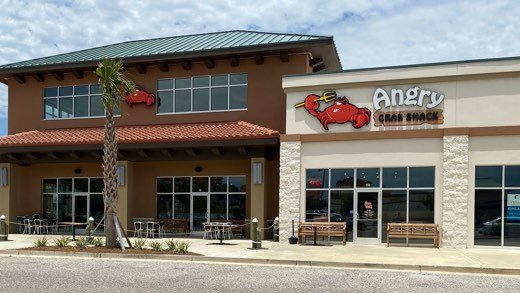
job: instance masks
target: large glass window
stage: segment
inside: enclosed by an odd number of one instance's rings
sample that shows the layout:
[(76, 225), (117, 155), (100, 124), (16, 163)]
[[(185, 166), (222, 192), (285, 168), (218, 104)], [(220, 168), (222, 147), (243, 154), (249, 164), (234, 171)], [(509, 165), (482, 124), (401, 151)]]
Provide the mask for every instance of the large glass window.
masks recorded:
[(306, 221), (329, 221), (338, 222), (343, 221), (347, 223), (348, 236), (349, 242), (352, 238), (352, 234), (354, 215), (354, 196), (355, 190), (365, 190), (369, 188), (382, 190), (382, 239), (386, 242), (386, 223), (434, 223), (434, 201), (435, 167), (398, 167), (396, 168), (380, 168), (306, 169)]
[[(92, 216), (96, 221), (100, 221), (104, 215), (103, 188), (103, 178), (46, 178), (42, 180), (42, 217), (45, 219), (71, 222), (73, 219), (74, 212), (73, 203), (73, 195), (80, 195), (88, 199), (88, 217)], [(78, 204), (81, 202), (78, 199)], [(82, 203), (86, 205), (87, 202)], [(80, 215), (84, 217), (86, 215)]]
[[(157, 98), (158, 96), (157, 111), (158, 114), (216, 111), (241, 110), (247, 108), (247, 74), (242, 73), (240, 74), (230, 74), (168, 79), (161, 79), (157, 81)], [(48, 109), (52, 113), (52, 106)]]
[(520, 246), (520, 166), (476, 166), (475, 171), (475, 207), (474, 230), (474, 244), (488, 246)]
[(190, 200), (191, 194), (196, 194), (205, 193), (209, 194), (210, 211), (209, 209), (210, 220), (245, 220), (246, 206), (245, 202), (246, 196), (246, 176), (214, 176), (212, 177), (161, 177), (157, 178), (157, 217), (162, 219), (166, 218), (185, 219), (190, 219)]
[(57, 119), (84, 118), (85, 117), (104, 117), (104, 108), (102, 102), (102, 90), (100, 84), (92, 84), (90, 85), (85, 85), (43, 88), (43, 106), (44, 104), (43, 118), (48, 120)]

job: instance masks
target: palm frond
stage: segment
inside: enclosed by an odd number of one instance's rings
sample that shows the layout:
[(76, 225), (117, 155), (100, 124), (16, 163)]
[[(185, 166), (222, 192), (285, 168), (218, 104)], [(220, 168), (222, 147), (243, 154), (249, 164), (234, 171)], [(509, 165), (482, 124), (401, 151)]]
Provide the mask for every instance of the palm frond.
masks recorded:
[(123, 67), (122, 61), (111, 59), (104, 59), (99, 63), (95, 73), (99, 77), (99, 82), (103, 89), (103, 95), (102, 99), (106, 112), (113, 113), (118, 108), (124, 96), (131, 94), (134, 90), (134, 83), (131, 81), (122, 73)]

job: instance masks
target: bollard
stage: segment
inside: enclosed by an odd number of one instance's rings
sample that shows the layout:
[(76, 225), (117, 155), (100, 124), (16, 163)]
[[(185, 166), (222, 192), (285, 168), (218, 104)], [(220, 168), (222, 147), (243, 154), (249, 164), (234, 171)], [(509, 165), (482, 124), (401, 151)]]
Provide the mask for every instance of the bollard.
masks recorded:
[(252, 249), (261, 249), (261, 245), (260, 232), (258, 229), (258, 219), (256, 218), (255, 217), (252, 221), (251, 233), (252, 243)]
[(93, 217), (89, 217), (88, 221), (88, 225), (86, 231), (87, 229), (87, 242), (90, 244), (92, 244), (93, 240), (92, 234), (94, 227), (94, 219)]
[(279, 240), (279, 217), (276, 217), (273, 224), (273, 240), (276, 242), (280, 241)]
[(6, 219), (5, 215), (1, 215), (0, 218), (0, 241), (7, 241), (8, 239), (8, 224), (6, 223)]

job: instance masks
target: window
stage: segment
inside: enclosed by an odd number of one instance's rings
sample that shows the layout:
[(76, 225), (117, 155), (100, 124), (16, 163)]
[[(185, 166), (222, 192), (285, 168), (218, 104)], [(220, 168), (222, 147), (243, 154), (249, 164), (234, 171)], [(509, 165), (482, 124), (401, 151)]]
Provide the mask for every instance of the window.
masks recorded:
[(520, 166), (475, 166), (475, 207), (474, 230), (474, 244), (486, 246), (520, 246)]
[[(42, 217), (45, 219), (63, 221), (77, 221), (73, 206), (76, 197), (81, 197), (88, 200), (88, 209), (87, 213), (88, 217), (92, 216), (97, 223), (102, 219), (104, 214), (103, 189), (103, 178), (45, 178), (42, 182)], [(81, 199), (76, 199), (78, 205)]]
[[(60, 119), (82, 118), (91, 117), (103, 117), (105, 114), (102, 99), (102, 90), (100, 84), (92, 84), (90, 85), (84, 85), (57, 87), (44, 88), (43, 92), (44, 100), (44, 111), (43, 118), (47, 120)], [(117, 110), (115, 114), (119, 114), (119, 110)]]
[(170, 218), (181, 219), (190, 219), (190, 198), (192, 194), (208, 194), (210, 220), (244, 220), (246, 217), (246, 176), (213, 176), (211, 177), (161, 177), (157, 178), (157, 217), (160, 219)]
[(355, 191), (361, 191), (369, 188), (382, 190), (382, 239), (386, 242), (386, 224), (390, 222), (403, 223), (434, 223), (434, 197), (435, 167), (399, 167), (397, 168), (317, 169), (306, 169), (306, 221), (320, 221), (347, 222), (348, 238), (351, 242), (354, 220), (354, 197)]
[(247, 108), (247, 74), (226, 74), (224, 75), (202, 76), (181, 78), (165, 79), (161, 79), (157, 81), (157, 95), (158, 99), (157, 108), (157, 113), (161, 114), (182, 113), (198, 112), (219, 111), (242, 110)]

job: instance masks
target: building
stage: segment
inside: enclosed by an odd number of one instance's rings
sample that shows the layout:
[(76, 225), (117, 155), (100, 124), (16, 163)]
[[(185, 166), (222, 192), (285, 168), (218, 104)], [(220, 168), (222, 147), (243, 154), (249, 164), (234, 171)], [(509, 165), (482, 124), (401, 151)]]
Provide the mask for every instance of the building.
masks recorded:
[(223, 32), (127, 42), (0, 66), (0, 81), (8, 86), (8, 136), (0, 138), (0, 214), (5, 214), (12, 223), (19, 216), (37, 214), (44, 218), (68, 222), (85, 222), (91, 215), (98, 221), (103, 217), (102, 148), (104, 111), (101, 101), (101, 90), (93, 71), (101, 58), (123, 59), (126, 75), (139, 86), (141, 100), (129, 100), (142, 103), (123, 103), (117, 120), (119, 190), (118, 214), (125, 227), (130, 228), (135, 217), (188, 219), (191, 232), (201, 230), (203, 222), (213, 220), (245, 220), (257, 217), (261, 228), (278, 215), (279, 149), (279, 135), (285, 133), (285, 95), (281, 87), (283, 75), (342, 69), (332, 37), (240, 31)]
[(385, 224), (390, 222), (435, 223), (440, 224), (443, 247), (472, 247), (477, 246), (520, 247), (520, 58), (510, 58), (353, 70), (284, 76), (283, 87), (287, 95), (286, 134), (281, 134), (280, 165), (280, 240), (286, 241), (291, 232), (291, 221), (344, 221), (348, 223), (348, 238), (355, 243), (385, 243)]

